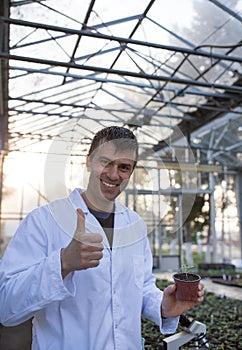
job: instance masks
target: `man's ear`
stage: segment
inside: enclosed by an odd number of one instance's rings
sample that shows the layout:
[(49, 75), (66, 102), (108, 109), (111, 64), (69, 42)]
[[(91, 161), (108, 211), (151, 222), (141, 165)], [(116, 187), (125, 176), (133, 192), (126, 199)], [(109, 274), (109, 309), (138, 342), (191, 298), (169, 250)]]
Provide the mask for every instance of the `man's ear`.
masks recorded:
[(90, 157), (88, 156), (86, 156), (86, 167), (88, 172), (90, 172), (91, 168), (90, 161)]

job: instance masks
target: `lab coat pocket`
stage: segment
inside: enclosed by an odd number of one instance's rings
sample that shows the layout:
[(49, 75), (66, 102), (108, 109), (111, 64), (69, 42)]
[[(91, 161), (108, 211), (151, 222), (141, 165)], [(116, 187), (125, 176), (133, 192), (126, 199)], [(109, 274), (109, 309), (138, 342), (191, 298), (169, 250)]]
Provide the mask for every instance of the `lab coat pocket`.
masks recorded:
[(138, 288), (142, 288), (143, 287), (144, 277), (144, 260), (143, 256), (139, 255), (134, 255), (133, 257), (133, 261), (134, 277), (135, 283)]

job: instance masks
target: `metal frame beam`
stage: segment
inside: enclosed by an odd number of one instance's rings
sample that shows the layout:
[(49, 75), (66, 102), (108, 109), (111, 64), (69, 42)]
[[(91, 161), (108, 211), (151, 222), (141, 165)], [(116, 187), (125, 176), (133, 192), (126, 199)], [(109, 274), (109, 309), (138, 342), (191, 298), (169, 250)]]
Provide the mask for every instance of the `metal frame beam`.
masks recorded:
[(208, 52), (200, 49), (189, 49), (187, 48), (168, 45), (158, 44), (153, 42), (149, 42), (127, 38), (109, 35), (93, 32), (89, 30), (78, 30), (56, 26), (43, 24), (41, 23), (27, 21), (14, 19), (0, 16), (0, 20), (9, 24), (13, 24), (22, 26), (61, 32), (74, 35), (91, 37), (110, 41), (114, 41), (118, 42), (121, 46), (124, 44), (130, 44), (160, 49), (177, 52), (185, 54), (193, 55), (228, 61), (237, 62), (242, 63), (242, 57), (236, 56), (230, 56)]
[[(90, 66), (77, 64), (72, 62), (66, 63), (67, 62), (49, 60), (47, 59), (31, 58), (23, 56), (14, 55), (3, 52), (0, 52), (0, 58), (8, 60), (15, 60), (25, 62), (30, 62), (40, 64), (47, 65), (55, 67), (57, 66), (70, 68), (91, 71), (101, 73), (113, 74), (114, 75), (132, 77), (142, 79), (158, 81), (163, 82), (161, 81), (177, 84), (203, 87), (204, 88), (211, 88), (220, 90), (227, 90), (227, 92), (234, 92), (240, 94), (242, 93), (242, 87), (234, 85), (228, 85), (222, 84), (210, 83), (199, 81), (166, 76), (161, 76), (149, 74), (139, 73), (114, 69), (110, 69), (102, 67)], [(242, 63), (242, 57), (241, 60)]]

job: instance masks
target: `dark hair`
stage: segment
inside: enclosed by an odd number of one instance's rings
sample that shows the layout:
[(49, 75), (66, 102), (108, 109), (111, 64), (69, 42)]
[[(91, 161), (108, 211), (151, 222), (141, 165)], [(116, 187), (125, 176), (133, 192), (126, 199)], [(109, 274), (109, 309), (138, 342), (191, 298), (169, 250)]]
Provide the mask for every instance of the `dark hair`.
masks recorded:
[(91, 156), (92, 154), (97, 148), (100, 144), (111, 141), (116, 140), (118, 140), (118, 145), (119, 149), (125, 150), (128, 149), (134, 150), (135, 154), (135, 158), (137, 161), (138, 155), (138, 143), (136, 138), (132, 131), (126, 128), (117, 126), (111, 126), (105, 128), (101, 130), (96, 133), (93, 139), (89, 150), (88, 155)]

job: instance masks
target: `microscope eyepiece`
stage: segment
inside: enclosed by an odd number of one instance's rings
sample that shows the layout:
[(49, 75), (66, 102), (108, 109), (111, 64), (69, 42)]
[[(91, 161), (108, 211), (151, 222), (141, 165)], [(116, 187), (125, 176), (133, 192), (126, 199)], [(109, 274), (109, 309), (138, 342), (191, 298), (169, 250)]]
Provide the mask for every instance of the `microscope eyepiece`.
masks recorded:
[(183, 315), (180, 315), (179, 322), (182, 327), (184, 327), (189, 328), (189, 327), (193, 321), (193, 320), (186, 315), (185, 314), (181, 314)]

